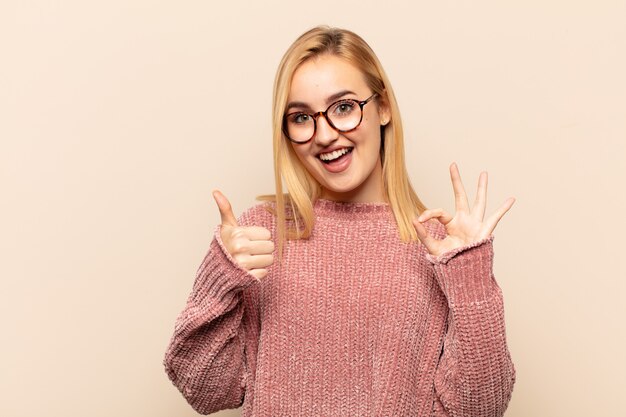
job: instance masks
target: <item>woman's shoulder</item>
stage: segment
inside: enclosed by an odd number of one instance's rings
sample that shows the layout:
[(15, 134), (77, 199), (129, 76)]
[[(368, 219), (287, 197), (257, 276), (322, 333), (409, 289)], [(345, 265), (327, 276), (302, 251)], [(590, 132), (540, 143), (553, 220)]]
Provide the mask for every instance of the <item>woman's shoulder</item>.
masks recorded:
[(270, 227), (274, 222), (276, 210), (276, 206), (275, 202), (269, 201), (256, 202), (256, 203), (244, 210), (237, 220), (240, 226), (257, 226)]

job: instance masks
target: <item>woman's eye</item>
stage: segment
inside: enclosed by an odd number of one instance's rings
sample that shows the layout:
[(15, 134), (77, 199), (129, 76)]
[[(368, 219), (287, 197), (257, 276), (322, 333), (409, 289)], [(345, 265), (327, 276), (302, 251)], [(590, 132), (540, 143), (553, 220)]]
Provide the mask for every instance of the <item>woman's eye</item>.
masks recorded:
[(341, 102), (336, 105), (333, 111), (334, 115), (341, 115), (339, 116), (350, 114), (354, 109), (354, 103), (350, 102)]
[(304, 113), (295, 113), (297, 114), (293, 114), (290, 118), (291, 122), (296, 124), (300, 124), (308, 122), (310, 120), (310, 116), (308, 114)]

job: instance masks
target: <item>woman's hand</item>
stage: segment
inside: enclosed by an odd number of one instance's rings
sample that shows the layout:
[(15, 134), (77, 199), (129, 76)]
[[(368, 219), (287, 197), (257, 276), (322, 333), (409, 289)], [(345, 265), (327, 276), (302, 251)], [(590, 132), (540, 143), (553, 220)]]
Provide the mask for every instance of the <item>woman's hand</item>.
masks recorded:
[(274, 243), (271, 239), (271, 233), (269, 229), (262, 227), (254, 226), (246, 227), (238, 225), (235, 215), (233, 213), (231, 205), (228, 200), (219, 190), (214, 190), (213, 196), (218, 206), (221, 217), (221, 225), (220, 236), (225, 247), (237, 264), (258, 279), (264, 278), (268, 273), (267, 269), (273, 262)]
[[(482, 172), (479, 177), (478, 192), (473, 206), (470, 212), (467, 198), (456, 163), (451, 163), (450, 171), (455, 197), (456, 213), (454, 217), (440, 208), (425, 210), (418, 218), (413, 221), (418, 237), (432, 255), (437, 256), (457, 248), (462, 247), (489, 237), (499, 221), (515, 202), (515, 197), (508, 198), (500, 208), (485, 221), (483, 221), (486, 205), (487, 183), (487, 172)], [(428, 233), (423, 223), (434, 217), (445, 226), (447, 235), (444, 239), (440, 240), (434, 238)]]

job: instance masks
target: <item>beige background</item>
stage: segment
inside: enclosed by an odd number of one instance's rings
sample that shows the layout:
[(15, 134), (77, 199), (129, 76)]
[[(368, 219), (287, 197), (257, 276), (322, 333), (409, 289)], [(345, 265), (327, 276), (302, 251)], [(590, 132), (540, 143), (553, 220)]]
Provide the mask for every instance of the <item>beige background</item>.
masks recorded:
[[(519, 378), (506, 416), (619, 416), (625, 383), (624, 285), (626, 90), (626, 6), (624, 1), (405, 1), (226, 2), (125, 0), (94, 2), (66, 1), (1, 1), (0, 6), (0, 101), (1, 273), (0, 416), (196, 416), (168, 380), (161, 364), (163, 353), (220, 216), (209, 192), (218, 186), (232, 202), (237, 214), (253, 203), (255, 195), (273, 192), (270, 132), (271, 85), (278, 61), (289, 44), (303, 31), (320, 22), (348, 28), (362, 35), (378, 54), (394, 85), (405, 121), (409, 170), (414, 185), (427, 206), (455, 209), (447, 166), (457, 160), (472, 202), (480, 170), (490, 172), (489, 214), (510, 195), (518, 200), (495, 230), (495, 274), (505, 294), (508, 340)], [(219, 416), (238, 416), (240, 411), (224, 411)]]

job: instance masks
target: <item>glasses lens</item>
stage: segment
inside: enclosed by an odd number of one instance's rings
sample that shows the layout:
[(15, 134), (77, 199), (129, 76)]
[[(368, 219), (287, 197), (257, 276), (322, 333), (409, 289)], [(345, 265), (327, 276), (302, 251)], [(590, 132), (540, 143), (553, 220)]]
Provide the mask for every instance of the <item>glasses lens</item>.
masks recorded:
[(328, 111), (327, 114), (330, 120), (337, 130), (346, 131), (354, 129), (359, 123), (361, 119), (361, 109), (357, 101), (351, 100), (342, 100), (332, 105)]
[(286, 116), (285, 125), (285, 134), (292, 140), (298, 142), (304, 142), (309, 140), (313, 135), (315, 127), (313, 118), (309, 115), (305, 113), (292, 113)]

